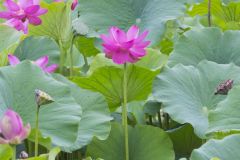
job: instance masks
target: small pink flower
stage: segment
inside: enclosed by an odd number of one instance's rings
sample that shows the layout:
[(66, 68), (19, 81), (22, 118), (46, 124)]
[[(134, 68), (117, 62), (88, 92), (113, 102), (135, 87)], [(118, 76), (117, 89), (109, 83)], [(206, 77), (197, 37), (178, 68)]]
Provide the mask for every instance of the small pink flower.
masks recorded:
[(7, 11), (1, 11), (0, 14), (0, 18), (6, 19), (7, 20), (5, 24), (14, 28), (20, 31), (21, 29), (26, 35), (28, 32), (28, 25), (29, 23), (36, 26), (41, 24), (42, 22), (39, 16), (45, 14), (47, 11), (47, 9), (40, 8), (39, 1), (40, 0), (19, 0), (17, 3), (11, 0), (6, 0), (4, 3), (5, 8), (6, 6)]
[[(48, 73), (53, 73), (58, 67), (58, 65), (57, 64), (53, 64), (49, 66), (46, 65), (49, 63), (49, 58), (48, 56), (44, 56), (40, 58), (35, 61), (34, 63), (40, 67), (41, 69), (42, 67), (42, 70)], [(8, 57), (9, 62), (11, 66), (14, 66), (20, 63), (20, 61), (16, 56), (9, 54)]]
[(150, 41), (144, 41), (144, 40), (148, 33), (148, 31), (144, 31), (140, 36), (139, 33), (139, 29), (137, 26), (133, 25), (128, 31), (127, 33), (117, 27), (111, 27), (109, 30), (109, 35), (100, 35), (101, 39), (103, 40), (103, 44), (102, 44), (105, 53), (108, 58), (112, 59), (114, 63), (121, 64), (128, 63), (126, 62), (134, 63), (140, 59), (142, 57), (146, 55), (146, 51), (145, 49), (150, 43)]
[(8, 109), (3, 116), (0, 122), (0, 132), (2, 136), (0, 136), (0, 144), (19, 144), (25, 139), (28, 137), (31, 130), (30, 124), (28, 123), (24, 128), (23, 123), (21, 118), (17, 113), (10, 109)]

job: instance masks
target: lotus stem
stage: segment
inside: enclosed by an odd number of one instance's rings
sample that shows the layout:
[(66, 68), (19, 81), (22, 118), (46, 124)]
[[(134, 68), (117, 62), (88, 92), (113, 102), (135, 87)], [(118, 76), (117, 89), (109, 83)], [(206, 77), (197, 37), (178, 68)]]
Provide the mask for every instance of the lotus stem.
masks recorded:
[(153, 125), (152, 116), (151, 115), (147, 116), (149, 117), (149, 124), (152, 125)]
[(212, 23), (211, 20), (211, 4), (212, 6), (211, 0), (208, 0), (208, 25), (210, 28)]
[(162, 125), (161, 112), (159, 112), (161, 111), (157, 112), (158, 116), (159, 127), (162, 128), (163, 128)]
[(122, 112), (122, 123), (124, 130), (125, 147), (125, 160), (129, 160), (129, 154), (128, 137), (128, 130), (127, 113), (127, 65), (125, 62), (124, 66), (123, 79), (123, 95)]
[(64, 66), (66, 55), (65, 51), (63, 47), (63, 45), (60, 39), (58, 43), (59, 44), (60, 52), (60, 60), (59, 69), (60, 73), (62, 73), (63, 75)]
[(12, 154), (12, 160), (16, 160), (16, 145), (11, 145), (13, 153)]
[(38, 155), (38, 137), (39, 123), (39, 111), (40, 107), (38, 104), (36, 115), (36, 123), (35, 138), (35, 157), (39, 156)]
[(73, 49), (75, 37), (74, 35), (71, 42), (70, 55), (70, 77), (74, 76), (73, 75)]

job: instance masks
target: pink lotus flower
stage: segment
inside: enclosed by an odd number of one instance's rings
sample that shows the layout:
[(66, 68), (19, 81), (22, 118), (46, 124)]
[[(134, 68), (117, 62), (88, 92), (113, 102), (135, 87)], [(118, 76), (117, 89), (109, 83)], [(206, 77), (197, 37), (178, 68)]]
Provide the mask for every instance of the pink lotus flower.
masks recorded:
[[(74, 10), (78, 4), (78, 0), (73, 0), (71, 7), (71, 10)], [(54, 2), (64, 2), (64, 0), (54, 0)]]
[[(57, 64), (53, 64), (49, 66), (46, 65), (49, 63), (49, 58), (48, 56), (44, 56), (40, 58), (37, 60), (33, 62), (40, 67), (41, 69), (42, 67), (42, 70), (48, 73), (53, 73), (58, 67), (58, 65)], [(20, 61), (16, 56), (9, 54), (8, 57), (9, 62), (11, 66), (14, 66), (20, 63)]]
[(10, 109), (8, 109), (3, 116), (0, 122), (0, 134), (1, 132), (0, 140), (0, 144), (19, 144), (25, 139), (28, 137), (31, 130), (30, 124), (28, 123), (24, 128), (23, 123), (21, 118), (17, 113)]
[(137, 61), (142, 57), (146, 55), (146, 51), (145, 49), (150, 43), (150, 41), (144, 41), (144, 40), (148, 33), (148, 31), (144, 31), (140, 36), (139, 33), (139, 29), (137, 26), (133, 25), (128, 31), (127, 33), (117, 27), (111, 27), (109, 30), (109, 36), (105, 35), (100, 35), (100, 36), (103, 41), (102, 47), (103, 46), (104, 47), (104, 51), (106, 55), (106, 57), (112, 59), (114, 63), (121, 64), (127, 63), (128, 62), (133, 63)]
[(45, 14), (47, 11), (47, 9), (40, 8), (39, 1), (40, 0), (19, 0), (17, 3), (11, 0), (6, 0), (4, 3), (5, 8), (6, 6), (7, 11), (1, 11), (0, 14), (0, 18), (6, 19), (7, 20), (5, 24), (6, 24), (9, 26), (13, 27), (19, 31), (22, 30), (26, 35), (28, 32), (28, 25), (29, 23), (36, 26), (41, 24), (42, 22), (39, 16)]

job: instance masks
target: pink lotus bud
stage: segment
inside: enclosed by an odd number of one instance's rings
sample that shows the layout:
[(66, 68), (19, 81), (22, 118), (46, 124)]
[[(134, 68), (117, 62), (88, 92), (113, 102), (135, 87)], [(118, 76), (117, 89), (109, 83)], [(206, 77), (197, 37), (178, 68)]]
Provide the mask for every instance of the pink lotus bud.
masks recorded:
[(25, 139), (28, 137), (31, 130), (30, 124), (27, 124), (24, 128), (22, 120), (18, 113), (17, 113), (10, 109), (8, 109), (5, 113), (1, 119), (0, 124), (0, 132), (2, 136), (0, 138), (0, 144), (19, 144)]

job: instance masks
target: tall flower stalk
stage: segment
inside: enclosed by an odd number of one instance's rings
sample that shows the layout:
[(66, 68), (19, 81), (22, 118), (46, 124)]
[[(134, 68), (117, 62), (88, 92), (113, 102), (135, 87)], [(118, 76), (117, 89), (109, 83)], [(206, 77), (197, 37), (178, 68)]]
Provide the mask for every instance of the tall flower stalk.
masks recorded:
[(123, 95), (122, 112), (122, 124), (124, 127), (124, 133), (125, 137), (124, 135), (125, 141), (125, 157), (126, 155), (125, 159), (128, 160), (129, 160), (129, 148), (128, 143), (129, 145), (128, 140), (128, 129), (127, 112), (128, 114), (127, 109), (127, 63), (125, 63), (124, 66), (123, 77), (124, 75), (123, 80)]
[(140, 36), (139, 33), (139, 29), (137, 26), (133, 25), (128, 31), (127, 33), (117, 27), (111, 27), (109, 30), (109, 35), (101, 35), (101, 39), (103, 40), (103, 44), (102, 44), (105, 54), (106, 57), (112, 59), (114, 63), (123, 65), (123, 94), (122, 101), (122, 123), (124, 132), (125, 154), (125, 160), (129, 160), (129, 154), (128, 133), (128, 123), (127, 118), (128, 120), (127, 113), (128, 113), (127, 104), (128, 100), (127, 99), (127, 86), (128, 88), (127, 79), (128, 74), (127, 71), (127, 63), (133, 63), (137, 62), (140, 58), (146, 55), (146, 51), (145, 49), (150, 43), (150, 41), (144, 41), (144, 40), (148, 33), (148, 31), (143, 32)]
[(36, 89), (35, 92), (35, 98), (37, 106), (36, 116), (36, 120), (35, 127), (36, 127), (35, 132), (35, 157), (39, 156), (38, 155), (39, 137), (38, 132), (39, 134), (39, 115), (41, 106), (49, 104), (53, 102), (54, 102), (53, 98), (46, 93), (40, 90)]
[(212, 23), (212, 19), (211, 10), (212, 4), (211, 0), (208, 0), (208, 26), (211, 27)]
[(11, 145), (12, 149), (12, 160), (16, 160), (16, 145)]
[(35, 128), (36, 126), (35, 135), (35, 152), (34, 153), (36, 154), (34, 154), (36, 158), (38, 155), (38, 145), (39, 141), (38, 143), (38, 137), (39, 123), (39, 113), (40, 107), (38, 104), (37, 109), (36, 115), (36, 119)]

